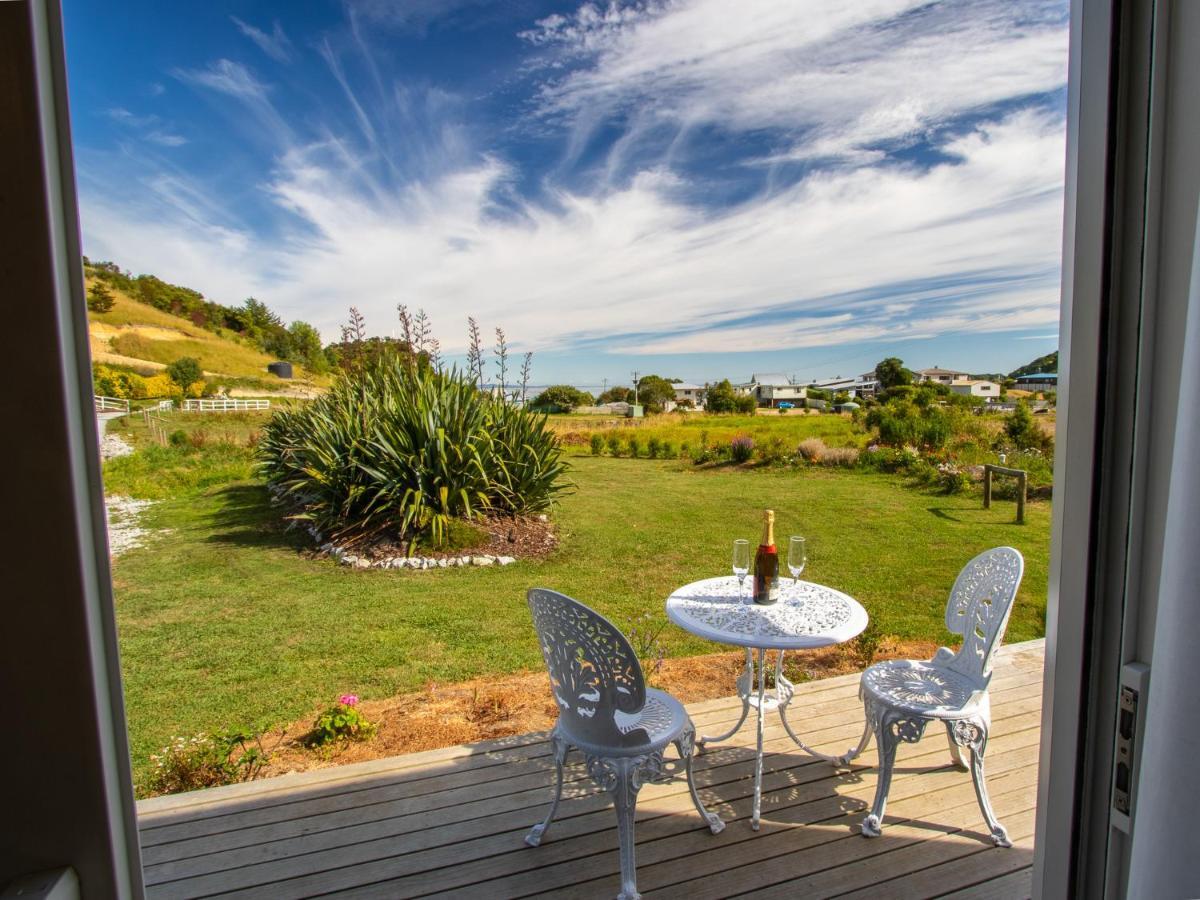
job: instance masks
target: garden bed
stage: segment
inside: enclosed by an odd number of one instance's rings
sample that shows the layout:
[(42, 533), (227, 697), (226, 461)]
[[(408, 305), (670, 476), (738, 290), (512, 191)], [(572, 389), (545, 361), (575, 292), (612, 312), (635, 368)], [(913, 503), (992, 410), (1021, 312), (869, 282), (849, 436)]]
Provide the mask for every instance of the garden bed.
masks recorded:
[[(499, 677), (480, 678), (453, 684), (428, 683), (423, 690), (377, 701), (362, 701), (358, 706), (364, 717), (378, 726), (375, 735), (366, 741), (342, 741), (315, 750), (304, 745), (315, 714), (264, 736), (263, 745), (275, 748), (260, 778), (545, 730), (552, 727), (558, 713), (543, 670)], [(647, 663), (646, 674), (649, 685), (667, 691), (687, 704), (731, 695), (744, 663), (744, 653), (735, 651), (663, 660), (656, 672)], [(865, 663), (853, 642), (819, 650), (795, 652), (787, 655), (785, 673), (796, 684), (860, 671)], [(928, 641), (903, 641), (883, 640), (874, 658), (930, 658), (938, 645)]]

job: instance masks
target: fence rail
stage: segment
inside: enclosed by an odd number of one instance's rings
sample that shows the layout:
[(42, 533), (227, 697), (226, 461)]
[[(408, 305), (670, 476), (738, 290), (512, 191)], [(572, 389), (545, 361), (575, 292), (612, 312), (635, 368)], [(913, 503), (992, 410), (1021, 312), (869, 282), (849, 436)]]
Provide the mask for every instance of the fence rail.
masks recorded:
[(265, 410), (270, 408), (270, 400), (263, 399), (200, 398), (202, 399), (184, 399), (183, 404), (184, 412), (213, 411), (223, 412), (230, 411)]
[(96, 395), (94, 398), (94, 404), (95, 412), (99, 413), (104, 412), (120, 412), (128, 414), (130, 410), (129, 400), (125, 399)]

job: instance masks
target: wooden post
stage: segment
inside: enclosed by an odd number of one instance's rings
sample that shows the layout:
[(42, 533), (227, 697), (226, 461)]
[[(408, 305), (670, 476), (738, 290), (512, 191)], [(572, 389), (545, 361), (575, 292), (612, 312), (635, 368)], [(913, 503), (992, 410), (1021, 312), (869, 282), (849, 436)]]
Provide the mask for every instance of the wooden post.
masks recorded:
[(1027, 495), (1027, 473), (1022, 470), (1018, 478), (1018, 488), (1019, 490), (1017, 504), (1017, 524), (1025, 524), (1025, 511)]
[(991, 505), (992, 493), (992, 478), (994, 473), (1015, 477), (1018, 483), (1017, 515), (1016, 520), (1017, 524), (1025, 524), (1025, 512), (1027, 497), (1027, 472), (1023, 470), (994, 465), (987, 463), (984, 467), (984, 488), (983, 505), (985, 509), (989, 509)]

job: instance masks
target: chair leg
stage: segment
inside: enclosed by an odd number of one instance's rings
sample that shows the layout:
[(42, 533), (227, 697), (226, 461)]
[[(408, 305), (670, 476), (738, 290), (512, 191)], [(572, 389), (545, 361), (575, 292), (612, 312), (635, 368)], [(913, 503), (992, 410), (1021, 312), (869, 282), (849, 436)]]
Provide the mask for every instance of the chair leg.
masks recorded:
[(612, 796), (617, 817), (620, 854), (621, 879), (622, 885), (618, 900), (639, 900), (640, 896), (636, 887), (636, 868), (634, 827), (637, 796), (643, 783), (660, 779), (664, 772), (662, 750), (634, 757), (587, 757), (587, 767), (589, 774), (598, 785)]
[(900, 742), (915, 743), (920, 740), (927, 724), (927, 720), (899, 715), (885, 711), (872, 710), (868, 704), (868, 720), (876, 722), (875, 733), (879, 755), (879, 772), (876, 792), (871, 811), (861, 824), (861, 833), (867, 837), (877, 837), (881, 835), (888, 794), (892, 777), (897, 747)]
[(556, 735), (552, 735), (551, 740), (556, 771), (556, 782), (555, 793), (548, 813), (544, 821), (534, 825), (525, 838), (525, 843), (529, 846), (534, 847), (539, 846), (544, 835), (550, 825), (557, 810), (561, 798), (564, 776), (564, 761), (570, 747), (563, 739)]
[(970, 766), (963, 751), (963, 747), (958, 744), (955, 739), (954, 728), (952, 722), (947, 722), (947, 738), (953, 764), (959, 769), (964, 772), (969, 770)]
[(956, 721), (953, 726), (955, 740), (962, 746), (969, 746), (971, 753), (971, 770), (973, 783), (982, 814), (989, 829), (993, 843), (999, 847), (1012, 847), (1006, 830), (998, 821), (991, 806), (985, 782), (984, 759), (988, 737), (989, 722), (981, 717), (971, 719)]
[(684, 760), (687, 781), (692, 800), (703, 821), (707, 824), (713, 834), (718, 834), (724, 829), (725, 824), (718, 815), (707, 810), (704, 805), (698, 793), (693, 776), (693, 762), (695, 754), (695, 734), (694, 729), (688, 729), (675, 743), (680, 758)]

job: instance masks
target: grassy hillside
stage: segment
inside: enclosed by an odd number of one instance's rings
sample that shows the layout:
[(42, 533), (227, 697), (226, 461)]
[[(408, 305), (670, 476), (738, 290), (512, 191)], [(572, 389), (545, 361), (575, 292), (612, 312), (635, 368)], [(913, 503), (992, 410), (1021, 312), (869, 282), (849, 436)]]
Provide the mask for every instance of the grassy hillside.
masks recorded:
[[(95, 362), (125, 365), (146, 370), (157, 370), (181, 357), (195, 357), (207, 375), (262, 379), (265, 386), (287, 387), (290, 383), (267, 373), (266, 366), (274, 359), (231, 332), (215, 333), (191, 324), (186, 320), (132, 299), (120, 290), (111, 289), (114, 304), (111, 310), (101, 313), (89, 312), (89, 332), (92, 355)], [(296, 380), (324, 382), (296, 366)]]

